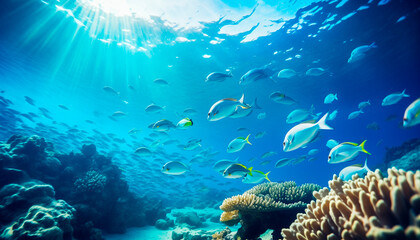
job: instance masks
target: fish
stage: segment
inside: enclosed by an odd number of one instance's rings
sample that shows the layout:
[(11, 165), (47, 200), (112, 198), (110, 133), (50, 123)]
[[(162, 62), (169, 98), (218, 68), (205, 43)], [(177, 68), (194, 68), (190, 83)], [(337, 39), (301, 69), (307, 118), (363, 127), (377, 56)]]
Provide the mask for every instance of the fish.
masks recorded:
[(312, 150), (308, 151), (308, 156), (312, 156), (318, 154), (319, 153), (319, 149), (310, 149)]
[(376, 122), (371, 122), (373, 123), (369, 123), (366, 127), (367, 129), (374, 130), (379, 130), (380, 128), (378, 123)]
[(249, 132), (249, 129), (242, 127), (241, 127), (236, 130), (239, 132)]
[(256, 139), (259, 139), (263, 137), (266, 133), (265, 131), (260, 131), (262, 132), (258, 132), (255, 136)]
[(257, 170), (253, 170), (252, 172), (252, 176), (248, 174), (246, 174), (242, 180), (243, 183), (252, 184), (258, 184), (264, 181), (265, 180), (266, 180), (270, 182), (272, 181), (268, 178), (268, 174), (271, 172), (264, 173), (261, 171)]
[(324, 104), (329, 104), (333, 102), (334, 100), (338, 100), (337, 94), (333, 94), (331, 93), (327, 95), (324, 99)]
[(246, 138), (242, 137), (238, 137), (231, 141), (228, 146), (227, 148), (227, 152), (230, 153), (241, 151), (245, 146), (247, 144), (251, 145), (250, 141), (249, 143), (249, 139), (250, 133)]
[(338, 110), (337, 109), (335, 110), (329, 115), (328, 120), (331, 121), (335, 119), (338, 113)]
[(259, 80), (263, 79), (270, 78), (268, 71), (268, 69), (264, 67), (265, 68), (255, 68), (250, 70), (241, 77), (239, 83), (241, 85), (246, 85)]
[(263, 113), (259, 113), (257, 116), (257, 119), (261, 120), (266, 118), (266, 113), (265, 112), (261, 112)]
[(171, 121), (164, 119), (163, 119), (154, 123), (152, 127), (151, 128), (157, 131), (168, 131), (173, 128), (177, 128), (176, 127)]
[(193, 122), (192, 119), (189, 118), (185, 118), (181, 120), (177, 123), (176, 127), (179, 129), (186, 129), (192, 126), (193, 126)]
[(411, 127), (420, 123), (420, 98), (419, 98), (413, 102), (406, 108), (403, 119), (403, 126), (404, 128)]
[(139, 132), (141, 130), (134, 128), (131, 129), (127, 132), (130, 134), (135, 134)]
[(242, 97), (238, 100), (230, 98), (227, 98), (220, 100), (213, 104), (208, 113), (207, 119), (210, 121), (216, 121), (229, 117), (239, 108), (247, 109), (252, 107), (244, 103), (244, 95), (242, 95)]
[(314, 123), (302, 123), (295, 126), (287, 132), (283, 142), (283, 151), (287, 152), (292, 151), (305, 146), (315, 140), (319, 134), (319, 130), (332, 130), (332, 128), (326, 124), (326, 120), (328, 116), (327, 112), (318, 122)]
[(359, 164), (349, 166), (342, 169), (339, 174), (339, 179), (340, 177), (343, 181), (347, 181), (352, 180), (352, 176), (356, 174), (360, 177), (358, 178), (363, 178), (369, 172), (371, 172), (367, 165), (367, 159), (366, 159), (363, 167)]
[(364, 146), (366, 142), (366, 140), (359, 145), (355, 143), (349, 142), (345, 142), (338, 145), (331, 149), (328, 158), (328, 163), (332, 164), (345, 162), (350, 161), (354, 159), (358, 156), (359, 152), (363, 152), (367, 154), (372, 155), (367, 151), (365, 150)]
[(209, 74), (206, 78), (205, 82), (222, 82), (229, 78), (233, 77), (232, 73), (230, 71), (227, 73), (217, 72), (213, 72)]
[(312, 113), (314, 109), (313, 104), (310, 109), (311, 110), (303, 109), (296, 109), (289, 113), (286, 119), (286, 123), (290, 123), (288, 124), (294, 123), (301, 122), (309, 118), (310, 117), (314, 117), (312, 118), (318, 117)]
[(113, 87), (108, 86), (104, 86), (103, 89), (105, 92), (116, 95), (117, 95), (121, 94), (112, 88)]
[(189, 169), (184, 163), (177, 161), (171, 161), (164, 164), (161, 170), (162, 173), (170, 175), (179, 175), (183, 174), (188, 171), (189, 171)]
[(225, 169), (223, 173), (223, 177), (228, 178), (232, 178), (230, 179), (237, 178), (241, 178), (245, 176), (246, 174), (250, 174), (252, 177), (252, 171), (253, 167), (247, 168), (247, 167), (243, 165), (238, 163), (234, 163)]
[(140, 155), (141, 156), (146, 157), (151, 156), (152, 152), (146, 147), (140, 147), (136, 149), (135, 152), (136, 153)]
[(127, 116), (127, 114), (121, 111), (117, 111), (113, 113), (112, 116), (113, 117), (122, 117)]
[(349, 114), (348, 117), (349, 120), (357, 118), (360, 114), (365, 113), (361, 110), (357, 111), (355, 111)]
[(199, 147), (201, 147), (201, 141), (203, 140), (199, 139), (191, 139), (193, 140), (189, 140), (185, 146), (182, 148), (185, 150), (193, 150)]
[(382, 102), (382, 106), (387, 106), (392, 105), (397, 103), (404, 97), (409, 97), (411, 96), (405, 93), (406, 89), (405, 89), (400, 93), (396, 93), (390, 94), (384, 98)]
[(263, 155), (262, 153), (261, 159), (262, 159), (273, 156), (277, 154), (277, 152), (271, 151), (267, 152), (266, 151)]
[(170, 84), (165, 80), (160, 78), (159, 78), (157, 79), (156, 79), (153, 81), (154, 83), (162, 86), (166, 86)]
[(35, 106), (35, 101), (31, 98), (27, 96), (24, 96), (26, 102), (33, 106)]
[(306, 71), (306, 75), (309, 76), (320, 76), (324, 75), (327, 71), (324, 69), (319, 67), (317, 68), (311, 68)]
[(297, 75), (297, 73), (292, 69), (283, 69), (280, 71), (279, 72), (277, 76), (279, 78), (285, 78), (289, 79)]
[(250, 106), (250, 108), (246, 108), (238, 107), (233, 114), (228, 117), (230, 118), (238, 118), (245, 117), (250, 115), (254, 109), (260, 109), (262, 108), (258, 106), (257, 102), (257, 98), (256, 97), (251, 105), (246, 104), (244, 105)]
[(145, 108), (145, 112), (152, 113), (159, 113), (163, 111), (165, 107), (162, 107), (153, 103), (149, 105)]
[(237, 162), (238, 159), (234, 160), (236, 161), (226, 160), (220, 160), (216, 162), (213, 166), (213, 168), (214, 170), (223, 174), (224, 171), (231, 165)]
[(369, 99), (368, 101), (364, 101), (359, 103), (358, 108), (362, 110), (363, 109), (366, 107), (371, 105)]
[(280, 159), (276, 162), (275, 167), (278, 168), (285, 166), (290, 163), (291, 159), (289, 158), (283, 158), (281, 159)]
[(69, 108), (64, 105), (60, 105), (62, 104), (59, 105), (57, 106), (65, 110), (69, 110)]
[(272, 161), (270, 160), (266, 160), (259, 163), (261, 164), (259, 165), (263, 166), (268, 164)]
[(197, 111), (195, 109), (191, 108), (186, 108), (185, 110), (184, 108), (183, 114), (188, 116), (197, 114)]
[(353, 63), (362, 59), (365, 57), (367, 52), (372, 49), (377, 47), (377, 45), (373, 42), (372, 44), (368, 45), (363, 45), (356, 48), (352, 50), (351, 55), (348, 60), (348, 63)]
[(289, 97), (284, 94), (280, 92), (277, 91), (270, 94), (270, 99), (277, 103), (278, 103), (286, 105), (290, 105), (297, 104), (297, 103), (293, 98)]

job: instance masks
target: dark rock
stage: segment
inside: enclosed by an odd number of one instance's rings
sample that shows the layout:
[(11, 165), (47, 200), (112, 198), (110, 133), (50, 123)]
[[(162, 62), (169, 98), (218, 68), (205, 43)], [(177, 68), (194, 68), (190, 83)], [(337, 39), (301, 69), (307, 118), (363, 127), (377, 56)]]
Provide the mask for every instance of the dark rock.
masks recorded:
[(97, 153), (96, 148), (97, 147), (93, 144), (84, 144), (82, 147), (81, 151), (85, 157), (89, 158), (96, 154)]
[(158, 219), (155, 224), (155, 227), (161, 230), (166, 230), (170, 228), (170, 227), (174, 227), (174, 223), (173, 220), (167, 219)]
[(204, 222), (201, 220), (196, 212), (186, 212), (188, 213), (184, 213), (176, 217), (176, 223), (185, 223), (192, 227), (198, 227), (202, 226), (202, 222)]

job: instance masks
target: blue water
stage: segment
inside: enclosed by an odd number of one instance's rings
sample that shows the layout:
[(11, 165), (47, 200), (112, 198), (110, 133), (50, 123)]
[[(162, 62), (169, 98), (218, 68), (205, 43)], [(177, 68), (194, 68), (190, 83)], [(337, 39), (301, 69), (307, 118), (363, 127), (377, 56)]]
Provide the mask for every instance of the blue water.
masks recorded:
[[(173, 27), (164, 20), (165, 15), (154, 17), (154, 25), (144, 20), (134, 20), (129, 16), (117, 17), (110, 14), (92, 11), (89, 15), (77, 1), (60, 2), (24, 1), (3, 0), (0, 14), (0, 90), (5, 91), (1, 95), (15, 103), (9, 107), (21, 113), (33, 112), (40, 116), (32, 122), (17, 114), (23, 122), (10, 123), (11, 128), (1, 128), (0, 140), (4, 141), (13, 134), (37, 134), (52, 142), (62, 152), (78, 151), (84, 143), (94, 142), (102, 153), (113, 157), (113, 162), (121, 168), (132, 191), (163, 199), (166, 205), (188, 206), (209, 198), (223, 199), (253, 187), (236, 179), (226, 179), (211, 168), (220, 159), (237, 159), (248, 167), (270, 173), (270, 181), (295, 181), (299, 184), (313, 182), (325, 187), (332, 176), (348, 165), (365, 162), (366, 154), (361, 154), (355, 161), (333, 165), (326, 163), (329, 151), (325, 144), (329, 138), (342, 142), (361, 142), (367, 139), (366, 148), (372, 155), (367, 159), (371, 170), (383, 163), (387, 147), (400, 146), (404, 141), (419, 137), (420, 125), (405, 130), (399, 126), (407, 106), (419, 97), (420, 80), (420, 1), (392, 1), (383, 5), (384, 1), (341, 1), (307, 2), (293, 11), (284, 11), (286, 21), (280, 26), (271, 18), (274, 28), (270, 30), (270, 21), (258, 23), (236, 35), (225, 35), (220, 29), (231, 30), (252, 18), (252, 10), (270, 6), (274, 9), (280, 9), (280, 3), (248, 1), (242, 5), (229, 5), (233, 9), (244, 10), (245, 14), (234, 19), (225, 14), (218, 21), (202, 22), (201, 30), (188, 29), (184, 26)], [(299, 108), (309, 109), (313, 103), (316, 113), (338, 110), (337, 118), (327, 123), (335, 129), (321, 132), (321, 138), (305, 148), (283, 153), (282, 144), (285, 135), (295, 124), (286, 124), (286, 117), (293, 110)], [(247, 104), (257, 98), (262, 109), (254, 110), (250, 116), (236, 119), (228, 118), (213, 122), (207, 120), (207, 113), (214, 103), (223, 98), (240, 98), (243, 93)], [(183, 118), (182, 111), (187, 108), (194, 108), (198, 113), (192, 116), (195, 125), (186, 130), (171, 129), (165, 137), (149, 137), (154, 131), (147, 126), (163, 118), (176, 123)], [(265, 79), (243, 86), (238, 84), (240, 77), (251, 69), (265, 66), (274, 73), (290, 67), (300, 74), (290, 79)], [(160, 173), (161, 166), (170, 160), (179, 160), (190, 166), (191, 171), (179, 176), (171, 176)], [(273, 167), (279, 158), (296, 158), (307, 154), (310, 149), (319, 149), (316, 159), (280, 168)], [(251, 144), (238, 153), (226, 153), (227, 146), (235, 137), (245, 137), (249, 132), (237, 132), (240, 127), (249, 129)], [(347, 63), (353, 48), (374, 43), (378, 46), (367, 53), (365, 58), (355, 63)], [(222, 72), (229, 68), (234, 77), (223, 82), (205, 83), (205, 77), (212, 72)], [(274, 103), (268, 96), (275, 91), (279, 91), (296, 100), (299, 104), (291, 106)], [(381, 106), (382, 99), (389, 94), (405, 90), (410, 96), (391, 106)], [(202, 147), (189, 152), (176, 145), (185, 143), (190, 139), (202, 139)], [(371, 104), (357, 119), (347, 120), (348, 113), (358, 110), (358, 103), (369, 100)], [(328, 70), (327, 74), (317, 77), (305, 75), (306, 70), (313, 67), (321, 67)], [(141, 158), (133, 151), (140, 146), (149, 147), (154, 153), (152, 157)], [(152, 102), (166, 108), (161, 114), (147, 113), (143, 110)], [(154, 148), (146, 138), (163, 142), (170, 138), (179, 142), (174, 144), (162, 144)], [(339, 100), (327, 105), (323, 103), (325, 95), (337, 92)], [(118, 110), (128, 115), (115, 120), (108, 117)], [(165, 79), (170, 85), (161, 87), (152, 81), (158, 78)], [(273, 150), (277, 155), (262, 160), (260, 155)], [(114, 95), (104, 91), (103, 86), (110, 86), (120, 94)], [(372, 122), (377, 122), (380, 130), (373, 130), (365, 127)], [(48, 109), (51, 120), (40, 113), (39, 107)], [(107, 27), (101, 28), (94, 24), (99, 16)], [(35, 107), (25, 102), (24, 95), (35, 100)], [(200, 163), (188, 162), (200, 153), (202, 157)], [(263, 138), (255, 140), (255, 134), (261, 131), (267, 132)], [(257, 114), (266, 112), (266, 119), (257, 119)], [(218, 44), (210, 44), (216, 37), (224, 40)], [(140, 129), (135, 135), (127, 133), (133, 128)], [(270, 160), (269, 164), (261, 166), (263, 160)], [(66, 106), (69, 110), (61, 109), (58, 104)], [(285, 2), (293, 7), (299, 3)], [(78, 25), (76, 19), (82, 21), (84, 25)], [(391, 115), (395, 115), (395, 119), (386, 119)], [(127, 27), (131, 32), (123, 33)], [(248, 162), (254, 156), (257, 160)], [(251, 37), (260, 34), (255, 40)]]

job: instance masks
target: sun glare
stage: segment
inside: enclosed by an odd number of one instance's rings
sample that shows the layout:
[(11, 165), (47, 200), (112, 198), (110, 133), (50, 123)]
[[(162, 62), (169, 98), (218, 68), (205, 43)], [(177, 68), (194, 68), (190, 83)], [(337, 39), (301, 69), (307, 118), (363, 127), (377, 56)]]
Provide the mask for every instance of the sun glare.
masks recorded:
[(79, 0), (77, 1), (79, 5), (93, 9), (99, 9), (106, 13), (115, 15), (116, 16), (129, 16), (133, 14), (132, 10), (131, 9), (126, 0)]

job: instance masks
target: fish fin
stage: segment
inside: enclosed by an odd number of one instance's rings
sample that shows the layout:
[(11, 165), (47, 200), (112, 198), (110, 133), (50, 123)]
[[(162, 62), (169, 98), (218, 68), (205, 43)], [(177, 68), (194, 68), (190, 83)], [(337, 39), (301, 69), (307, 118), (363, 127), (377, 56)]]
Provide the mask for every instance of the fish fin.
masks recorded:
[(238, 100), (241, 104), (244, 104), (244, 94), (242, 94), (241, 98)]
[(237, 157), (234, 161), (234, 162), (238, 162), (239, 161), (239, 157)]
[(370, 172), (372, 171), (368, 168), (367, 163), (367, 159), (366, 157), (365, 162), (363, 168), (367, 170), (369, 172)]
[(361, 151), (367, 154), (371, 155), (372, 154), (368, 152), (364, 147), (365, 143), (367, 140), (364, 140), (359, 146), (361, 147)]
[(326, 120), (328, 116), (329, 113), (328, 112), (316, 123), (319, 127), (319, 129), (332, 130), (334, 129), (326, 124)]
[(228, 71), (227, 74), (229, 77), (233, 77), (232, 71)]
[(224, 100), (235, 101), (239, 101), (237, 99), (231, 98), (223, 98), (225, 99), (221, 99)]
[(355, 146), (360, 146), (358, 144), (351, 142), (344, 142), (341, 144), (345, 144)]
[(313, 112), (315, 109), (314, 105), (312, 104), (309, 110), (309, 113), (313, 114)]
[(335, 100), (338, 100), (337, 94), (334, 95)]
[(265, 179), (269, 181), (270, 182), (272, 181), (268, 178), (268, 174), (272, 171), (270, 171), (265, 174), (263, 175), (265, 175)]
[(371, 48), (377, 48), (377, 46), (375, 42), (372, 43), (368, 46)]
[(406, 89), (405, 88), (401, 94), (403, 97), (409, 97), (411, 96), (405, 93)]
[(362, 167), (362, 164), (353, 164), (355, 165), (351, 165), (351, 167)]
[[(252, 107), (248, 105), (243, 106), (241, 105), (240, 105), (237, 107), (241, 107), (243, 109), (248, 109)], [(235, 112), (237, 110), (236, 108)]]
[(245, 140), (249, 145), (253, 145), (249, 142), (249, 139), (250, 133), (245, 139)]

